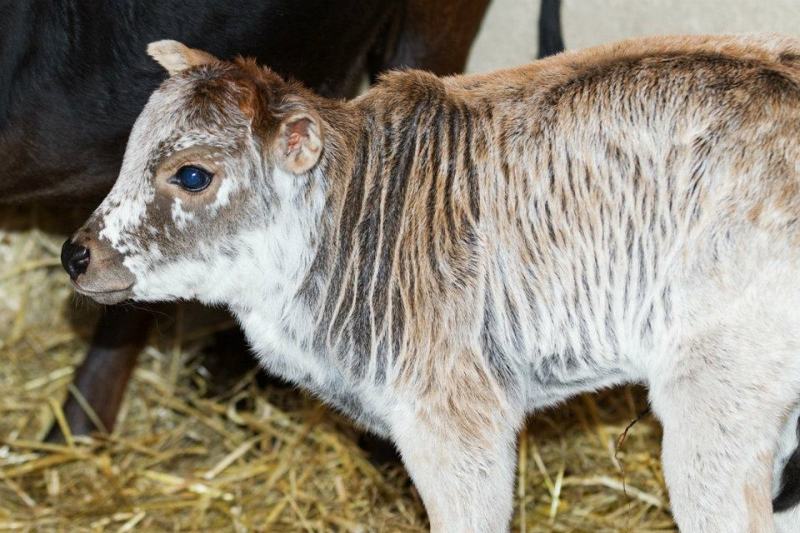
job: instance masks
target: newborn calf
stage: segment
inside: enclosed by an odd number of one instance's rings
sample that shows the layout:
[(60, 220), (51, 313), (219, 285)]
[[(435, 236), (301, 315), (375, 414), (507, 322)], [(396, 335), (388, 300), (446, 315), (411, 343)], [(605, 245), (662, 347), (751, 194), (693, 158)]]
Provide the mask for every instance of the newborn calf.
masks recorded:
[(265, 368), (301, 385), (397, 444), (437, 531), (499, 531), (508, 528), (512, 510), (516, 435), (527, 413), (583, 392), (630, 381), (648, 384), (653, 409), (664, 425), (663, 462), (675, 518), (684, 532), (772, 531), (772, 478), (779, 437), (800, 394), (800, 41), (774, 37), (666, 38), (639, 40), (558, 56), (516, 69), (483, 75), (443, 78), (416, 71), (392, 73), (358, 100), (326, 100), (244, 59), (229, 64), (170, 40), (151, 44), (148, 51), (173, 75), (153, 95), (134, 127), (117, 184), (72, 242), (69, 268), (76, 290), (101, 302), (191, 299), (228, 306), (239, 319)]

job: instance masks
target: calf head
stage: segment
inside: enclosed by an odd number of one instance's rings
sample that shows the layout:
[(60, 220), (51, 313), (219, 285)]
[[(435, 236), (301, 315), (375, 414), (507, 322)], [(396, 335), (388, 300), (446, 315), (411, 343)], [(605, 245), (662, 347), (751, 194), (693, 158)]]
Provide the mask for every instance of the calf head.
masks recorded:
[(228, 301), (227, 291), (247, 289), (230, 278), (237, 276), (231, 269), (254, 264), (256, 254), (266, 253), (253, 243), (267, 239), (285, 246), (279, 235), (265, 236), (281, 218), (285, 227), (288, 208), (307, 201), (313, 188), (313, 171), (323, 149), (321, 121), (312, 102), (315, 96), (244, 59), (228, 63), (173, 41), (159, 41), (148, 46), (148, 53), (169, 71), (172, 76), (153, 94), (133, 127), (118, 179), (106, 198), (82, 228), (63, 245), (62, 260), (77, 291), (103, 303), (116, 303), (125, 299), (152, 300), (198, 299), (211, 303)]

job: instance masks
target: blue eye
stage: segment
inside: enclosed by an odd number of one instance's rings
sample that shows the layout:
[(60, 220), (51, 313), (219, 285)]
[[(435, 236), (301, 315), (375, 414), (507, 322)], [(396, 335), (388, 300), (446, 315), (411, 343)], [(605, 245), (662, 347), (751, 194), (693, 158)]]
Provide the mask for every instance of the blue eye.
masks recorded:
[(175, 174), (174, 180), (179, 186), (188, 191), (195, 192), (203, 191), (211, 182), (212, 178), (212, 174), (201, 168), (194, 166), (183, 166)]

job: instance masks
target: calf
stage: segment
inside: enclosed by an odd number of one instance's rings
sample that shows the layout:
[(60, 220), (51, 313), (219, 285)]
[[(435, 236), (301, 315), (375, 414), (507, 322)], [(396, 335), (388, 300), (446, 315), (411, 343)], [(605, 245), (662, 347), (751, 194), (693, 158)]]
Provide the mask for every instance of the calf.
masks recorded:
[(266, 368), (310, 389), (372, 430), (394, 440), (423, 499), (434, 531), (499, 531), (507, 528), (511, 517), (516, 435), (527, 413), (579, 393), (630, 381), (648, 384), (652, 406), (664, 426), (663, 463), (675, 518), (684, 532), (772, 531), (771, 479), (778, 438), (800, 400), (800, 84), (800, 41), (775, 36), (664, 38), (637, 40), (553, 57), (524, 67), (485, 75), (442, 78), (418, 71), (392, 73), (362, 97), (348, 102), (324, 99), (249, 61), (224, 62), (170, 40), (151, 44), (149, 51), (172, 75), (151, 97), (133, 129), (118, 180), (109, 195), (66, 246), (66, 265), (77, 291), (102, 302), (192, 299), (230, 307)]

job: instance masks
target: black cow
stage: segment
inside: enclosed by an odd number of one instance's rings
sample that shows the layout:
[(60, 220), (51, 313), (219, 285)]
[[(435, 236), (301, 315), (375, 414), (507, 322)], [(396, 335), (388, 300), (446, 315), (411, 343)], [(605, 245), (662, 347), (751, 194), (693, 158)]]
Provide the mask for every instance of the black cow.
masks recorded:
[[(373, 79), (382, 69), (411, 66), (445, 74), (461, 71), (489, 0), (303, 0), (113, 0), (0, 0), (0, 158), (4, 162), (0, 182), (0, 204), (43, 203), (92, 207), (107, 193), (117, 175), (128, 133), (151, 92), (165, 79), (165, 72), (144, 53), (148, 42), (169, 38), (212, 52), (222, 59), (240, 55), (254, 57), (283, 75), (294, 77), (325, 96), (345, 96), (353, 94), (366, 73)], [(103, 314), (87, 357), (76, 373), (76, 386), (109, 430), (113, 425), (128, 380), (152, 320), (150, 313), (113, 307)], [(86, 433), (96, 428), (75, 399), (69, 397), (64, 408), (73, 433)], [(61, 433), (55, 427), (48, 437), (57, 440)]]

